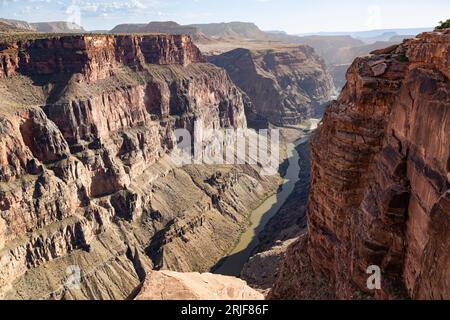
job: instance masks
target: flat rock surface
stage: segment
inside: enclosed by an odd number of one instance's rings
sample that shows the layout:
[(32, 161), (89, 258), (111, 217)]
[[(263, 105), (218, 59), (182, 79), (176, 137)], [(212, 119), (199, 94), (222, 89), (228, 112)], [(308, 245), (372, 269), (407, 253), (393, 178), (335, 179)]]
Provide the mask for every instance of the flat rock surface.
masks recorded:
[(237, 278), (206, 273), (202, 274), (198, 273), (180, 273), (169, 271), (152, 271), (147, 276), (146, 280), (143, 284), (141, 289), (135, 299), (138, 300), (263, 300), (264, 296), (251, 288), (243, 281)]

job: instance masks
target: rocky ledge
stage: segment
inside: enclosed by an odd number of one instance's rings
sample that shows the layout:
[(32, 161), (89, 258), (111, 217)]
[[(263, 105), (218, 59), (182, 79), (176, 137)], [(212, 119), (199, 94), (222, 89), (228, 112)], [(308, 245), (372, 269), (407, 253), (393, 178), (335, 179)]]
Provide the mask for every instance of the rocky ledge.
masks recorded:
[[(312, 171), (311, 188), (308, 205), (308, 239), (302, 238), (288, 250), (282, 273), (271, 293), (271, 299), (328, 298), (351, 299), (367, 298), (390, 299), (402, 298), (425, 299), (450, 299), (450, 291), (450, 142), (450, 30), (422, 34), (397, 46), (375, 51), (369, 56), (356, 59), (347, 73), (347, 83), (339, 99), (329, 107), (321, 124), (311, 143)], [(381, 270), (381, 290), (373, 290), (367, 286), (368, 268), (377, 265)]]
[(152, 271), (147, 276), (145, 281), (136, 291), (133, 295), (135, 300), (264, 300), (264, 296), (248, 286), (245, 282), (237, 278), (206, 273), (207, 274), (191, 273), (180, 273), (169, 271)]

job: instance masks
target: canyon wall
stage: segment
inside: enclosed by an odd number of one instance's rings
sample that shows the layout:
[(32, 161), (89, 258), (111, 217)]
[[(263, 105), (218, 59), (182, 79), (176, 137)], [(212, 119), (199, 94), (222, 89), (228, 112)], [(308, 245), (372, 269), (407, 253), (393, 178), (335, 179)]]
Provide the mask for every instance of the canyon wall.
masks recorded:
[(61, 21), (51, 21), (49, 22), (43, 22), (31, 23), (30, 25), (34, 28), (35, 28), (37, 32), (52, 33), (86, 33), (87, 31), (81, 26), (73, 22)]
[(101, 80), (113, 75), (114, 70), (121, 66), (126, 66), (137, 70), (142, 69), (144, 63), (161, 65), (176, 64), (185, 66), (193, 62), (203, 62), (203, 58), (198, 48), (193, 44), (188, 36), (155, 35), (151, 36), (131, 36), (126, 35), (120, 36), (96, 36), (82, 35), (78, 36), (46, 38), (46, 35), (32, 34), (24, 37), (19, 36), (17, 41), (11, 40), (0, 44), (0, 49), (2, 53), (0, 57), (0, 78), (9, 77), (17, 73), (29, 76), (39, 76), (61, 74), (81, 74), (85, 82)]
[[(168, 155), (175, 145), (174, 130), (181, 127), (193, 133), (194, 121), (202, 119), (207, 128), (246, 128), (244, 109), (248, 108), (245, 96), (231, 81), (224, 70), (204, 62), (202, 55), (187, 36), (153, 35), (92, 35), (57, 37), (42, 35), (27, 36), (10, 41), (3, 41), (0, 46), (0, 227), (0, 298), (17, 299), (124, 299), (143, 281), (147, 272), (153, 269), (168, 269), (184, 272), (206, 272), (230, 249), (246, 222), (248, 212), (259, 204), (278, 184), (277, 177), (261, 177), (258, 166), (175, 166)], [(67, 279), (79, 279), (76, 286), (67, 285)]]
[[(300, 239), (289, 248), (282, 272), (270, 295), (273, 299), (322, 298), (355, 299), (365, 298), (392, 299), (450, 299), (450, 190), (450, 30), (423, 34), (400, 45), (373, 52), (370, 56), (356, 59), (347, 73), (347, 83), (341, 95), (328, 109), (321, 124), (311, 142), (312, 176), (308, 208), (308, 236)], [(381, 268), (381, 290), (372, 290), (367, 287), (368, 269), (371, 265)]]
[(340, 92), (346, 82), (346, 72), (355, 58), (366, 55), (375, 50), (385, 48), (392, 45), (401, 43), (403, 39), (396, 40), (390, 38), (368, 43), (364, 42), (365, 38), (357, 38), (347, 35), (345, 36), (310, 36), (300, 37), (297, 42), (303, 44), (311, 46), (324, 60), (333, 79), (336, 89)]
[(238, 49), (216, 56), (212, 56), (209, 60), (217, 66), (225, 68), (234, 82), (248, 95), (254, 106), (254, 111), (248, 113), (249, 122), (257, 121), (262, 118), (276, 125), (288, 125), (297, 124), (306, 119), (313, 117), (321, 117), (324, 111), (325, 104), (329, 102), (334, 91), (334, 86), (323, 61), (314, 51), (311, 47), (304, 46), (260, 50)]

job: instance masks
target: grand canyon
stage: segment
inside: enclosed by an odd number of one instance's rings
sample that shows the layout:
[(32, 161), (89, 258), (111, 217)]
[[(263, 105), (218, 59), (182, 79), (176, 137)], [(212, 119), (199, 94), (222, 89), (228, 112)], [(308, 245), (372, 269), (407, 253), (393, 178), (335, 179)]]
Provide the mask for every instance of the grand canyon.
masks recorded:
[[(436, 28), (353, 34), (297, 35), (261, 30), (256, 24), (243, 22), (182, 24), (176, 22), (120, 23), (110, 30), (90, 31), (72, 22), (30, 22), (0, 18), (0, 300), (185, 300), (322, 300), (327, 299), (350, 300), (449, 300), (450, 296), (450, 22), (446, 21)], [(273, 174), (264, 174), (264, 165), (249, 152), (246, 163), (197, 163), (177, 164), (172, 158), (180, 142), (176, 132), (183, 130), (196, 138), (200, 121), (204, 130), (245, 132), (245, 139), (260, 138), (261, 132), (279, 132), (280, 145), (266, 146), (271, 154), (279, 154), (279, 165)], [(381, 273), (378, 287), (369, 286), (371, 271)]]

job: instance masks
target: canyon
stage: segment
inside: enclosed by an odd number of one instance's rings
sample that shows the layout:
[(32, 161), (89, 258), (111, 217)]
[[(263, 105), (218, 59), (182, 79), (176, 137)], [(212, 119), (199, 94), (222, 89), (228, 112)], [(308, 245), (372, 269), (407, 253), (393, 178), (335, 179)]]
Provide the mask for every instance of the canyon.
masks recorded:
[(118, 25), (111, 30), (110, 32), (114, 34), (121, 33), (154, 33), (161, 34), (184, 35), (189, 35), (193, 41), (197, 43), (200, 42), (209, 41), (210, 39), (203, 33), (197, 28), (193, 26), (184, 26), (172, 21), (161, 22), (159, 21), (153, 21), (147, 24), (124, 24)]
[[(12, 19), (8, 19), (0, 18), (0, 23), (5, 26), (8, 26), (8, 29), (13, 29), (16, 31), (36, 31), (34, 27), (29, 23), (25, 21)], [(1, 32), (5, 32), (6, 28), (1, 31)]]
[[(350, 37), (300, 37), (262, 31), (253, 24), (237, 23), (181, 26), (170, 22), (119, 25), (112, 34), (54, 34), (15, 32), (27, 26), (20, 21), (0, 23), (7, 32), (0, 37), (0, 299), (260, 299), (449, 299), (450, 193), (450, 30), (424, 33), (397, 44), (391, 41), (366, 44)], [(282, 129), (282, 161), (279, 174), (268, 176), (261, 173), (262, 163), (236, 165), (176, 164), (171, 156), (178, 142), (175, 131), (182, 128), (195, 135), (195, 123), (200, 120), (211, 130), (273, 128)], [(367, 288), (368, 270), (375, 266), (381, 270), (381, 290)], [(241, 279), (215, 274), (222, 267)], [(239, 260), (237, 265), (227, 265), (233, 257)], [(343, 90), (334, 102), (335, 88)], [(75, 288), (66, 280), (78, 278)], [(285, 144), (296, 143), (294, 153)]]
[(416, 34), (432, 28), (418, 29), (406, 29), (376, 30), (364, 32), (306, 35), (291, 35), (284, 32), (277, 32), (263, 31), (255, 23), (243, 22), (213, 23), (182, 25), (173, 21), (152, 21), (148, 23), (134, 23), (120, 24), (109, 30), (99, 30), (87, 31), (82, 27), (74, 23), (57, 21), (53, 22), (29, 23), (24, 21), (0, 18), (0, 32), (4, 32), (8, 29), (17, 32), (72, 33), (117, 34), (150, 33), (176, 35), (189, 35), (194, 42), (202, 51), (205, 55), (210, 56), (220, 55), (235, 49), (264, 50), (276, 49), (284, 51), (287, 47), (308, 46), (312, 47), (315, 51), (326, 63), (326, 67), (334, 82), (335, 87), (340, 91), (345, 84), (345, 73), (354, 59), (358, 56), (367, 54), (373, 50), (384, 48), (399, 43), (406, 38), (412, 38)]
[[(224, 70), (207, 63), (188, 36), (150, 35), (61, 35), (29, 34), (3, 41), (0, 50), (1, 134), (0, 153), (0, 296), (4, 299), (124, 299), (141, 283), (150, 270), (169, 269), (182, 272), (206, 272), (230, 249), (246, 223), (247, 214), (277, 188), (279, 179), (275, 176), (262, 176), (257, 165), (221, 166), (196, 165), (176, 166), (168, 155), (176, 144), (174, 130), (181, 128), (193, 131), (195, 120), (201, 119), (210, 128), (246, 128), (245, 110), (249, 101), (241, 91), (232, 83)], [(76, 290), (65, 284), (69, 271), (79, 269), (80, 287)]]
[[(289, 248), (279, 277), (268, 298), (276, 299), (450, 299), (450, 258), (448, 249), (450, 244), (450, 139), (450, 64), (450, 30), (444, 30), (424, 34), (355, 60), (347, 73), (347, 83), (338, 100), (331, 104), (311, 142), (311, 188), (307, 207), (308, 232)], [(368, 270), (372, 265), (381, 268), (381, 290), (370, 290), (367, 284)]]

